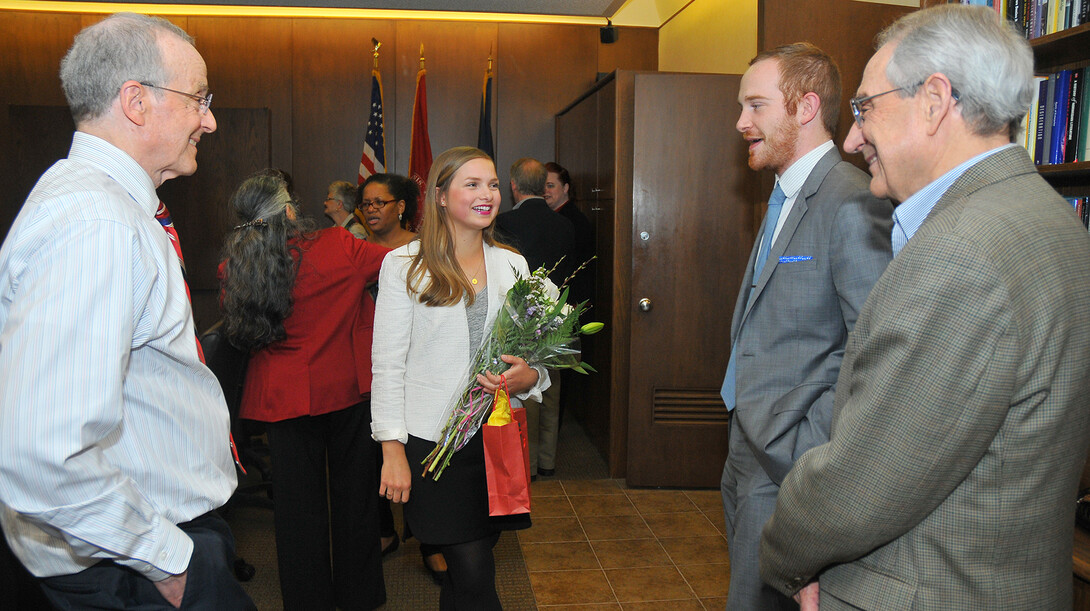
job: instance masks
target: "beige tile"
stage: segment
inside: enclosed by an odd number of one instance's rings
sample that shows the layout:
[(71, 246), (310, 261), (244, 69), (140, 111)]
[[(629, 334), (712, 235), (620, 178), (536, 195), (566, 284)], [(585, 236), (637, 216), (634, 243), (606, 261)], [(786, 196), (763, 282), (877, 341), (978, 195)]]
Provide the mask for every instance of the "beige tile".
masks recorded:
[(590, 569), (598, 569), (602, 568), (597, 559), (594, 551), (587, 542), (564, 542), (560, 543), (529, 543), (520, 545), (528, 571), (548, 571)]
[(540, 480), (531, 483), (531, 496), (532, 502), (539, 497), (563, 496), (565, 493), (564, 489), (560, 482), (556, 480)]
[(570, 496), (605, 495), (624, 494), (623, 484), (618, 480), (563, 480), (562, 484), (566, 493)]
[(653, 534), (642, 517), (638, 515), (620, 515), (616, 516), (588, 516), (579, 518), (588, 539), (595, 540), (653, 538)]
[[(642, 515), (652, 531), (658, 538), (696, 536), (710, 536), (718, 534), (717, 530), (704, 514), (699, 512), (687, 512), (685, 513), (649, 514)], [(580, 509), (576, 507), (577, 514)]]
[(676, 568), (670, 565), (669, 567), (657, 567), (607, 570), (606, 575), (618, 601), (622, 603), (636, 602), (662, 601), (695, 598), (692, 590)]
[(521, 544), (545, 542), (565, 542), (585, 541), (586, 537), (578, 519), (572, 517), (552, 518), (538, 518), (534, 517), (532, 528), (518, 531), (518, 537)]
[(625, 493), (641, 514), (682, 512), (695, 511), (699, 509), (695, 506), (684, 491), (662, 490), (630, 490)]
[(594, 541), (590, 544), (602, 568), (608, 569), (671, 565), (671, 559), (655, 539), (630, 539), (622, 540)]
[(541, 518), (549, 518), (573, 516), (574, 512), (567, 496), (553, 496), (549, 497), (533, 498), (531, 504), (531, 514), (534, 519)]
[(729, 556), (725, 537), (721, 535), (714, 536), (692, 537), (660, 538), (659, 542), (674, 563), (678, 565), (722, 563), (728, 561)]
[(633, 515), (637, 514), (636, 508), (625, 495), (568, 496), (576, 513), (579, 517), (615, 515)]
[(716, 489), (712, 490), (686, 490), (685, 493), (694, 504), (706, 513), (714, 511), (722, 514), (723, 509), (722, 494), (720, 490)]
[(727, 601), (727, 597), (722, 597), (701, 598), (701, 601), (705, 609), (712, 610), (721, 610), (726, 608)]
[[(647, 602), (626, 602), (621, 605), (622, 611), (662, 611), (667, 608), (670, 611), (703, 611), (707, 608), (700, 601), (693, 599), (681, 599), (679, 600), (670, 600)], [(714, 609), (718, 610), (725, 608), (725, 602), (724, 605)], [(707, 607), (709, 610), (713, 607)]]
[(549, 605), (603, 603), (617, 601), (603, 570), (575, 570), (568, 571), (532, 572), (530, 578), (537, 606)]
[(696, 565), (687, 565), (678, 567), (694, 592), (701, 598), (712, 597), (723, 597), (727, 595), (730, 580), (728, 564), (698, 564)]
[(704, 514), (707, 519), (716, 527), (716, 530), (725, 535), (726, 531), (725, 517), (722, 511), (705, 511)]

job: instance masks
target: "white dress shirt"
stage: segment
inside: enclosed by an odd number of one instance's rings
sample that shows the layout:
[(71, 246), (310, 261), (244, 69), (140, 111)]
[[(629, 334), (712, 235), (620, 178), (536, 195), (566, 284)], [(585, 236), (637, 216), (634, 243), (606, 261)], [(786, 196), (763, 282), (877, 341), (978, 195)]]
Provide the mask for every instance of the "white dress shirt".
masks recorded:
[(832, 140), (828, 140), (810, 151), (793, 163), (781, 176), (777, 176), (776, 182), (784, 193), (785, 200), (778, 218), (774, 233), (770, 245), (774, 244), (786, 219), (793, 207), (801, 188), (817, 164), (826, 153), (836, 147)]
[(68, 158), (59, 161), (42, 176), (21, 210), (0, 251), (0, 520), (12, 550), (33, 574), (43, 577), (75, 573), (107, 558), (156, 580), (187, 570), (193, 543), (177, 526), (224, 504), (237, 484), (229, 447), (229, 416), (219, 383), (197, 354), (192, 313), (177, 255), (155, 215), (158, 200), (150, 177), (132, 158), (102, 139), (76, 131)]

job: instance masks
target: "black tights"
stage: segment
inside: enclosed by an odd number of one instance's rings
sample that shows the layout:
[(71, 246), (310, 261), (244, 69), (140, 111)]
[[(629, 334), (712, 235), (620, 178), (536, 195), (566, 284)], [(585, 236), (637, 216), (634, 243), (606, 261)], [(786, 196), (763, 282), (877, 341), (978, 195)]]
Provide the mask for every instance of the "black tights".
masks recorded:
[(440, 597), (440, 611), (489, 611), (502, 609), (495, 585), (495, 562), (492, 550), (499, 538), (499, 533), (476, 540), (459, 544), (439, 546), (449, 567), (443, 582)]

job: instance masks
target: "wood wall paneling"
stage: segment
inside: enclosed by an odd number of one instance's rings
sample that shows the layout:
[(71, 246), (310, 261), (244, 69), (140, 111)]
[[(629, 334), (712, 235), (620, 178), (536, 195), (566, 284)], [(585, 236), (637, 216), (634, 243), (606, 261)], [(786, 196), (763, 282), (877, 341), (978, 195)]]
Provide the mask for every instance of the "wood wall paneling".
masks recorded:
[[(7, 145), (0, 148), (0, 240), (5, 236), (19, 209), (37, 178), (24, 176), (18, 173), (28, 171), (28, 166), (18, 158), (28, 155), (39, 155), (44, 151), (38, 150), (19, 152), (12, 144), (14, 136), (13, 129), (25, 127), (11, 125), (11, 110), (13, 106), (51, 106), (62, 107), (67, 115), (67, 107), (58, 76), (60, 61), (81, 25), (80, 16), (72, 14), (0, 12), (0, 125), (0, 133)], [(70, 117), (67, 121), (69, 135), (62, 135), (66, 142), (58, 157), (47, 161), (43, 169), (65, 154), (70, 140), (71, 122)]]
[(394, 172), (407, 175), (408, 170), (413, 108), (419, 64), (420, 44), (424, 44), (429, 135), (433, 158), (454, 146), (476, 146), (478, 131), (481, 91), (490, 47), (496, 53), (496, 23), (481, 23), (430, 21), (398, 21), (396, 25), (396, 88), (399, 93), (396, 103), (396, 150)]
[[(292, 53), (292, 155), (297, 193), (306, 214), (323, 219), (322, 205), (329, 183), (338, 180), (356, 182), (370, 108), (373, 37), (381, 42), (379, 68), (383, 81), (383, 109), (385, 118), (387, 163), (392, 164), (397, 143), (394, 137), (399, 97), (396, 81), (396, 22), (385, 20), (328, 19), (294, 19), (293, 24), (293, 49), (300, 51)], [(404, 174), (404, 167), (395, 169)]]
[[(555, 160), (555, 134), (553, 122), (543, 123), (538, 119), (543, 116), (553, 116), (594, 83), (596, 64), (597, 31), (593, 28), (577, 26), (505, 23), (499, 27), (499, 47), (504, 61), (498, 66), (498, 105), (496, 111), (502, 138), (497, 144), (497, 161), (505, 196), (508, 197), (509, 166), (521, 157), (532, 157), (545, 162)], [(507, 201), (504, 209), (515, 203)]]
[[(618, 41), (611, 44), (602, 44), (597, 40), (598, 51), (598, 66), (597, 71), (601, 73), (608, 73), (618, 70), (653, 71), (658, 70), (658, 30), (653, 28), (617, 27), (618, 33)], [(653, 49), (654, 53), (648, 53), (648, 49)]]
[[(292, 20), (279, 18), (200, 17), (189, 17), (188, 32), (195, 38), (196, 47), (206, 61), (210, 87), (214, 95), (213, 112), (218, 108), (269, 108), (271, 125), (272, 166), (289, 171), (297, 181), (311, 178), (297, 176), (294, 168), (292, 66), (293, 47)], [(326, 130), (342, 129), (335, 118)], [(239, 175), (236, 185), (245, 177)], [(198, 169), (197, 179), (202, 175)]]
[[(909, 7), (844, 0), (758, 0), (758, 49), (763, 51), (784, 44), (807, 40), (822, 49), (836, 60), (841, 71), (843, 91), (839, 127), (834, 139), (838, 147), (842, 145), (851, 125), (852, 118), (847, 101), (857, 90), (865, 65), (874, 52), (874, 38), (878, 32), (901, 16), (915, 9)], [(845, 158), (865, 170), (865, 165), (860, 155), (849, 155)]]

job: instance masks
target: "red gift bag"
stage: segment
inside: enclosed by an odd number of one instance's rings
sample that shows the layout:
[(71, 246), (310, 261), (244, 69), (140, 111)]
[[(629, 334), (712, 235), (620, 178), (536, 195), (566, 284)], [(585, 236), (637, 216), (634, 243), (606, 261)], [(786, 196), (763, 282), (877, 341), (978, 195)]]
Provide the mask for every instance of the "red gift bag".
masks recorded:
[(530, 473), (526, 415), (524, 408), (511, 408), (512, 422), (501, 426), (494, 426), (486, 423), (482, 426), (485, 464), (489, 502), (489, 516), (497, 516), (530, 513)]

